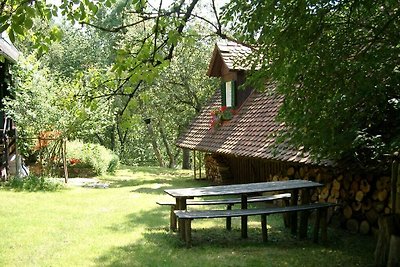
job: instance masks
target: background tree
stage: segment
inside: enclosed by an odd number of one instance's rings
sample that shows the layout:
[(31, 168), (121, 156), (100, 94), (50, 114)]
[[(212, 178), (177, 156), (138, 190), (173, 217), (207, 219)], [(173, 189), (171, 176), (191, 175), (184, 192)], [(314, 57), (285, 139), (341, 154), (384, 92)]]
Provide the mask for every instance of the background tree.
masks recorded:
[(112, 106), (105, 99), (88, 102), (83, 99), (76, 98), (76, 94), (80, 91), (85, 90), (80, 80), (62, 79), (57, 75), (44, 68), (40, 68), (39, 63), (32, 63), (35, 61), (34, 57), (29, 57), (25, 63), (20, 63), (24, 66), (14, 70), (14, 97), (4, 100), (6, 112), (17, 122), (20, 137), (25, 138), (36, 138), (41, 131), (58, 131), (62, 132), (63, 136), (72, 139), (81, 139), (95, 134), (102, 131), (104, 128), (113, 123), (113, 113)]
[(400, 123), (400, 87), (399, 56), (400, 9), (397, 1), (324, 1), (289, 1), (285, 2), (267, 1), (231, 1), (225, 10), (224, 22), (239, 39), (258, 47), (258, 60), (262, 61), (262, 69), (253, 76), (261, 85), (266, 79), (272, 79), (278, 82), (278, 91), (285, 95), (285, 102), (280, 113), (280, 119), (285, 122), (289, 130), (286, 137), (296, 144), (310, 150), (316, 157), (351, 160), (355, 165), (362, 166), (376, 167), (385, 153), (390, 153), (399, 149)]
[[(99, 127), (103, 131), (92, 131), (81, 137), (89, 141), (95, 139), (102, 144), (126, 156), (125, 161), (136, 161), (136, 157), (147, 161), (150, 142), (143, 142), (136, 136), (145, 130), (142, 120), (145, 112), (154, 119), (153, 132), (162, 157), (168, 158), (169, 166), (175, 165), (178, 152), (173, 145), (175, 139), (194, 112), (199, 109), (211, 87), (204, 86), (205, 56), (196, 61), (184, 59), (189, 63), (175, 73), (189, 75), (184, 69), (191, 69), (192, 76), (180, 75), (179, 79), (170, 74), (168, 83), (166, 79), (171, 59), (178, 54), (176, 50), (179, 43), (191, 37), (193, 49), (205, 49), (205, 45), (195, 44), (193, 37), (194, 31), (188, 30), (194, 18), (200, 17), (195, 9), (199, 2), (200, 1), (177, 1), (166, 7), (160, 1), (158, 6), (153, 6), (146, 1), (121, 1), (114, 4), (108, 1), (101, 1), (94, 4), (87, 2), (81, 2), (76, 5), (64, 0), (59, 8), (49, 3), (42, 8), (43, 1), (34, 1), (27, 4), (21, 2), (21, 7), (8, 7), (9, 12), (2, 12), (1, 17), (10, 25), (1, 30), (7, 29), (13, 41), (25, 37), (24, 43), (36, 50), (44, 67), (52, 69), (60, 80), (79, 81), (82, 86), (79, 90), (72, 90), (70, 94), (86, 104), (86, 100), (100, 103), (99, 99), (105, 99), (108, 109), (113, 110), (115, 124), (105, 128)], [(42, 21), (46, 23), (60, 13), (70, 22), (65, 26), (53, 24), (49, 27), (41, 26)], [(21, 30), (14, 21), (20, 15), (19, 22), (32, 20), (32, 23), (20, 24)], [(76, 29), (76, 22), (92, 26)], [(62, 39), (60, 43), (49, 44), (52, 39)], [(172, 108), (173, 101), (180, 102), (180, 107)], [(170, 97), (166, 90), (174, 89), (174, 95)], [(52, 33), (56, 33), (53, 38), (41, 40)], [(24, 16), (20, 14), (24, 10), (32, 12)], [(139, 153), (127, 154), (136, 148)], [(198, 85), (202, 86), (202, 90), (193, 90)], [(74, 99), (68, 97), (64, 104)], [(176, 118), (175, 123), (166, 118)], [(171, 106), (165, 107), (166, 99)], [(197, 77), (188, 81), (181, 79)]]

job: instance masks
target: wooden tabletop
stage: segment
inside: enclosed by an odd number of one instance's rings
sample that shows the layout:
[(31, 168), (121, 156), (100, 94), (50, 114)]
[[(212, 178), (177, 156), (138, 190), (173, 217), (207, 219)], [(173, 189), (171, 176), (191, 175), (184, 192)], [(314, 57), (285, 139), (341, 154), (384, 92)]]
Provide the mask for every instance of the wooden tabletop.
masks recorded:
[(319, 183), (305, 180), (289, 180), (285, 181), (268, 182), (254, 183), (243, 184), (225, 185), (217, 186), (197, 187), (189, 188), (171, 189), (163, 190), (168, 194), (176, 198), (186, 198), (207, 196), (230, 195), (244, 194), (257, 193), (277, 191), (283, 191), (297, 189), (319, 187), (324, 185)]

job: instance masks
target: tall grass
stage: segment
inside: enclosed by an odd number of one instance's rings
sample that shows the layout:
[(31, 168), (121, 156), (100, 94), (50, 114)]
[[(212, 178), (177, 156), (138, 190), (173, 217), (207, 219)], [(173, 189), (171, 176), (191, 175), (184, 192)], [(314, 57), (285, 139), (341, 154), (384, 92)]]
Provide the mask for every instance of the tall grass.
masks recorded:
[(205, 181), (195, 181), (190, 177), (191, 173), (183, 171), (174, 171), (158, 168), (125, 168), (118, 171), (116, 176), (104, 176), (102, 181), (110, 183), (110, 189), (97, 189), (70, 186), (66, 189), (54, 192), (17, 192), (0, 189), (0, 266), (369, 266), (373, 261), (373, 252), (375, 241), (372, 237), (355, 235), (339, 230), (329, 229), (329, 243), (325, 245), (315, 244), (308, 240), (300, 241), (292, 237), (283, 225), (281, 216), (269, 216), (269, 243), (262, 243), (259, 218), (251, 218), (249, 225), (249, 238), (245, 240), (240, 239), (240, 219), (233, 220), (233, 231), (228, 233), (224, 228), (225, 224), (224, 220), (199, 220), (193, 222), (193, 248), (187, 249), (176, 233), (168, 232), (169, 216), (168, 208), (157, 206), (155, 201), (170, 198), (162, 191), (167, 188), (207, 185)]

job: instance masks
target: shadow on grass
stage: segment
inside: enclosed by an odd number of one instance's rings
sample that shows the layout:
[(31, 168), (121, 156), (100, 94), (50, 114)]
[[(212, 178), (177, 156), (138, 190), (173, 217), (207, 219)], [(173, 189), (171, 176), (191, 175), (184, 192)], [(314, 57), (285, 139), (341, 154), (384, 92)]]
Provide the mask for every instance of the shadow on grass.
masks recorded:
[[(249, 221), (249, 238), (244, 240), (240, 236), (240, 221), (234, 221), (232, 232), (225, 231), (225, 220), (203, 220), (195, 220), (192, 225), (193, 248), (188, 249), (176, 233), (169, 232), (169, 209), (155, 205), (151, 210), (142, 210), (129, 214), (123, 222), (108, 227), (112, 231), (141, 235), (138, 241), (126, 245), (112, 248), (96, 259), (96, 265), (101, 266), (371, 266), (375, 243), (372, 237), (350, 234), (342, 230), (329, 229), (328, 244), (313, 244), (312, 239), (312, 223), (310, 223), (309, 235), (307, 240), (299, 240), (290, 235), (290, 230), (283, 227), (282, 216), (268, 216), (268, 222), (271, 227), (269, 231), (269, 242), (262, 243), (260, 222), (258, 217)], [(157, 168), (128, 168), (128, 173), (134, 173), (139, 178), (129, 179), (129, 174), (126, 179), (109, 179), (113, 187), (133, 187), (130, 192), (135, 193), (155, 194), (165, 197), (163, 190), (169, 188), (192, 187), (208, 185), (207, 181), (195, 181), (187, 175), (173, 175), (174, 171)], [(140, 175), (136, 172), (145, 172), (145, 176)]]
[(233, 231), (227, 231), (224, 227), (224, 220), (207, 220), (206, 226), (195, 220), (192, 225), (192, 233), (193, 247), (188, 249), (177, 233), (170, 232), (168, 228), (169, 216), (169, 211), (158, 207), (149, 211), (145, 211), (128, 215), (125, 222), (109, 227), (114, 231), (123, 231), (128, 233), (136, 227), (141, 227), (145, 229), (141, 234), (142, 238), (137, 242), (124, 246), (112, 248), (96, 260), (96, 264), (100, 266), (246, 266), (257, 266), (261, 265), (274, 266), (370, 266), (373, 259), (374, 239), (370, 236), (362, 236), (348, 233), (340, 229), (329, 229), (327, 244), (316, 244), (312, 242), (312, 228), (310, 226), (308, 240), (299, 240), (290, 234), (290, 230), (284, 227), (281, 216), (269, 216), (269, 239), (267, 243), (262, 242), (259, 220), (253, 220), (249, 222), (248, 239), (241, 239), (240, 223), (239, 219), (233, 222)]
[(235, 229), (229, 232), (219, 227), (203, 229), (193, 229), (193, 247), (188, 249), (176, 233), (171, 233), (162, 228), (150, 228), (144, 233), (141, 241), (112, 249), (97, 259), (97, 264), (103, 266), (247, 266), (258, 266), (262, 265), (271, 266), (371, 266), (372, 259), (370, 250), (364, 251), (352, 249), (354, 245), (360, 245), (360, 241), (351, 244), (347, 238), (325, 245), (315, 244), (308, 240), (301, 241), (283, 234), (275, 233), (278, 237), (270, 240), (266, 243), (262, 243), (260, 231), (256, 229), (249, 229), (249, 238), (245, 240), (240, 238), (240, 229)]
[(115, 224), (107, 228), (113, 231), (117, 231), (130, 232), (134, 230), (135, 228), (140, 227), (150, 228), (163, 229), (168, 230), (169, 212), (165, 209), (159, 207), (150, 210), (132, 213), (127, 216), (125, 221), (119, 224)]

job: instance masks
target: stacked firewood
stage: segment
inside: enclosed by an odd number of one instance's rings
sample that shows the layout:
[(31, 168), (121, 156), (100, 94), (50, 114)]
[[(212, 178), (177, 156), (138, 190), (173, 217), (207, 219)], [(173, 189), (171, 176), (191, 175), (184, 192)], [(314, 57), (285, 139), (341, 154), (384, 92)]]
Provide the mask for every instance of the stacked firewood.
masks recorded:
[(291, 167), (287, 170), (287, 174), (278, 178), (274, 176), (273, 180), (292, 179), (305, 179), (320, 182), (325, 186), (314, 191), (311, 197), (312, 201), (327, 202), (336, 203), (340, 204), (341, 210), (341, 216), (340, 220), (341, 224), (351, 231), (366, 234), (377, 228), (378, 219), (380, 214), (388, 214), (391, 212), (390, 189), (390, 177), (386, 176), (374, 177), (371, 175), (362, 176), (358, 175), (334, 175), (327, 170), (323, 169), (304, 167), (297, 168)]
[(229, 167), (227, 164), (226, 160), (224, 158), (217, 155), (211, 154), (206, 154), (204, 160), (205, 163), (206, 177), (214, 183), (218, 184), (227, 183), (233, 177)]
[(364, 234), (368, 234), (372, 228), (377, 228), (377, 221), (380, 214), (389, 214), (391, 210), (389, 198), (390, 186), (390, 177), (384, 176), (375, 179), (371, 176), (364, 178), (358, 175), (352, 176), (346, 176), (340, 175), (330, 182), (326, 183), (324, 187), (318, 190), (318, 200), (321, 202), (327, 202), (340, 203), (342, 206), (343, 223), (349, 231), (358, 232)]

